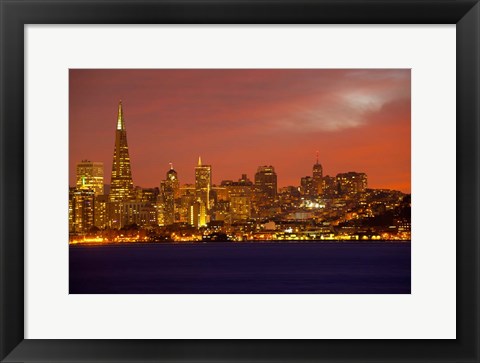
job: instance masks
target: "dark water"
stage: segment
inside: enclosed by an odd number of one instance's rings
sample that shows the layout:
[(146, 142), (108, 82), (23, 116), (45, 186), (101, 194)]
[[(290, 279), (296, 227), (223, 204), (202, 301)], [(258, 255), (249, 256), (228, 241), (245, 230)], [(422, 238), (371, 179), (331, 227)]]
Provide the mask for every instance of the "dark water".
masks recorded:
[(189, 294), (210, 293), (235, 294), (239, 293), (258, 294), (404, 294), (411, 292), (411, 243), (222, 243), (186, 244), (182, 245), (160, 244), (93, 246), (70, 246), (70, 293), (135, 294)]

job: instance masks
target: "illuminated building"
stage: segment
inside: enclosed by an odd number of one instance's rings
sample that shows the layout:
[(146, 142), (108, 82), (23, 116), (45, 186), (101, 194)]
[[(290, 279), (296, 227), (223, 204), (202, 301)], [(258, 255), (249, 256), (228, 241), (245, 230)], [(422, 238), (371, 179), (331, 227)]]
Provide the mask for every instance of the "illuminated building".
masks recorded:
[(213, 219), (216, 221), (225, 221), (229, 222), (230, 220), (230, 202), (226, 200), (218, 200), (215, 205), (213, 212)]
[(213, 193), (214, 191), (216, 196), (216, 201), (228, 201), (228, 192), (226, 188), (222, 186), (213, 186), (212, 189)]
[(195, 201), (195, 186), (191, 184), (184, 184), (179, 189), (179, 199), (178, 208), (179, 222), (187, 223), (190, 224), (190, 207)]
[(191, 184), (183, 184), (183, 185), (179, 187), (179, 197), (182, 198), (183, 196), (190, 195), (195, 195), (195, 185)]
[(160, 193), (157, 198), (157, 201), (155, 205), (157, 217), (157, 225), (159, 226), (163, 226), (165, 225), (165, 221), (164, 216), (165, 218), (164, 205), (163, 198), (161, 193)]
[(137, 187), (135, 188), (136, 194), (136, 201), (155, 203), (159, 194), (159, 188), (145, 188)]
[(207, 212), (206, 207), (204, 203), (200, 201), (197, 201), (191, 205), (189, 209), (189, 224), (195, 227), (196, 228), (205, 227), (207, 224)]
[(118, 113), (115, 140), (115, 144), (112, 168), (109, 201), (112, 202), (123, 202), (135, 199), (134, 192), (129, 154), (127, 140), (127, 134), (123, 115), (122, 102), (120, 101), (118, 108)]
[(211, 165), (203, 165), (200, 157), (198, 158), (198, 164), (195, 168), (195, 188), (196, 196), (197, 200), (204, 204), (206, 206), (207, 212), (210, 208), (210, 192), (212, 183), (211, 180)]
[(367, 176), (365, 173), (350, 172), (344, 173), (337, 174), (336, 179), (338, 187), (339, 194), (343, 195), (348, 194), (354, 194), (360, 192), (364, 192), (367, 187)]
[(399, 232), (411, 232), (411, 219), (409, 218), (398, 218), (394, 220), (394, 222), (397, 227)]
[(120, 229), (125, 226), (125, 220), (123, 202), (111, 202), (109, 201), (106, 206), (107, 214), (107, 227), (115, 229)]
[(163, 215), (164, 213), (163, 221), (164, 225), (169, 225), (175, 223), (177, 219), (176, 216), (176, 212), (175, 199), (179, 192), (179, 184), (177, 172), (174, 170), (171, 164), (170, 168), (166, 174), (166, 180), (162, 181), (160, 186), (162, 202), (163, 202)]
[(316, 189), (313, 178), (309, 176), (306, 176), (301, 178), (300, 187), (300, 191), (303, 196), (311, 197), (315, 197), (317, 194)]
[(170, 165), (170, 169), (167, 173), (166, 176), (166, 180), (165, 180), (169, 186), (169, 187), (173, 193), (173, 197), (176, 198), (179, 196), (179, 183), (178, 176), (177, 172), (173, 169), (173, 165), (171, 163)]
[(142, 227), (152, 227), (157, 226), (158, 222), (157, 217), (157, 208), (155, 204), (150, 202), (130, 201), (132, 202), (113, 202), (107, 203), (108, 227), (120, 229), (124, 227), (135, 225)]
[(70, 187), (69, 190), (69, 196), (68, 213), (69, 229), (69, 233), (72, 233), (74, 230), (74, 218), (75, 218), (74, 214), (74, 210), (73, 191), (76, 189), (72, 187)]
[(140, 227), (153, 227), (157, 225), (157, 220), (156, 209), (155, 205), (150, 202), (141, 202), (131, 201), (133, 202), (128, 202), (120, 203), (123, 209), (121, 212), (122, 218), (123, 216), (122, 226), (136, 225)]
[(251, 218), (252, 201), (254, 184), (249, 180), (245, 174), (243, 174), (241, 179), (238, 180), (238, 182), (226, 181), (222, 181), (222, 186), (225, 186), (228, 192), (230, 203), (230, 214), (232, 222), (236, 221), (240, 221), (247, 220)]
[(259, 166), (255, 175), (255, 185), (259, 198), (260, 203), (265, 202), (270, 202), (274, 201), (277, 194), (277, 176), (275, 170), (273, 166)]
[(229, 221), (229, 205), (230, 207), (228, 191), (225, 186), (213, 186), (211, 191), (210, 202), (211, 200), (210, 210), (209, 214), (211, 218), (211, 221)]
[(107, 226), (108, 222), (107, 207), (108, 199), (108, 195), (98, 195), (100, 196), (95, 196), (94, 205), (94, 226), (100, 229), (104, 229)]
[(327, 175), (327, 176), (323, 177), (322, 182), (322, 193), (324, 197), (332, 198), (333, 197), (338, 194), (338, 190), (337, 181), (335, 177), (331, 177)]
[(316, 162), (313, 166), (313, 176), (312, 180), (313, 182), (313, 186), (316, 195), (320, 195), (322, 194), (323, 186), (323, 170), (322, 166), (319, 162), (318, 155), (318, 151), (317, 153), (317, 157)]
[(90, 189), (86, 189), (70, 188), (69, 193), (69, 233), (84, 233), (89, 231), (94, 225), (94, 210), (95, 192)]
[[(148, 237), (157, 236), (161, 240), (199, 240), (204, 235), (220, 232), (239, 240), (262, 239), (354, 239), (371, 239), (381, 233), (384, 238), (410, 239), (410, 197), (397, 190), (367, 189), (367, 174), (354, 172), (340, 173), (335, 177), (323, 176), (323, 168), (319, 161), (318, 154), (312, 169), (312, 175), (301, 178), (300, 185), (277, 188), (277, 176), (273, 166), (258, 166), (253, 184), (244, 173), (238, 181), (225, 180), (218, 186), (212, 185), (212, 166), (203, 165), (200, 156), (195, 169), (195, 183), (180, 186), (177, 173), (171, 166), (157, 188), (133, 187), (123, 110), (119, 103), (110, 193), (104, 196), (103, 163), (84, 160), (76, 165), (76, 187), (70, 188), (69, 197), (69, 229), (72, 239), (88, 239), (93, 234), (123, 236), (129, 230), (136, 235), (141, 231), (149, 230)], [(91, 227), (123, 229), (121, 231), (96, 231)]]
[(96, 196), (104, 194), (104, 168), (102, 162), (92, 162), (88, 160), (83, 160), (76, 164), (76, 185), (77, 189), (89, 189), (93, 190)]

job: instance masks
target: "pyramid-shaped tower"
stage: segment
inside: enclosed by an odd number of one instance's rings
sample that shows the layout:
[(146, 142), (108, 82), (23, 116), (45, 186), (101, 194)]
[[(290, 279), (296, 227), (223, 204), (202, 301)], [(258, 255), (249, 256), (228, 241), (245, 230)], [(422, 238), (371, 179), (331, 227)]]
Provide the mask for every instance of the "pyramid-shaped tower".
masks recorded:
[(114, 202), (126, 202), (134, 199), (134, 191), (129, 154), (127, 140), (127, 134), (125, 126), (125, 121), (123, 115), (122, 103), (120, 100), (118, 108), (118, 113), (115, 140), (115, 144), (112, 167), (111, 182), (109, 198), (109, 201)]

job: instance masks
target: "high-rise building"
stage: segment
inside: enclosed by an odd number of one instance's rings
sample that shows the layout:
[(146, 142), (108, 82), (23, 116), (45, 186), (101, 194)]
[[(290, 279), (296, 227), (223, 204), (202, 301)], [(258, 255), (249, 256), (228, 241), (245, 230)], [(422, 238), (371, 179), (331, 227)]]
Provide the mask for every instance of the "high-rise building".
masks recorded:
[(350, 172), (345, 173), (341, 173), (336, 176), (337, 183), (339, 190), (339, 194), (354, 194), (360, 192), (364, 192), (367, 187), (367, 175), (364, 173)]
[(195, 186), (192, 184), (183, 184), (179, 189), (179, 203), (178, 208), (179, 222), (190, 223), (190, 208), (195, 202)]
[(221, 183), (227, 188), (230, 204), (230, 214), (232, 222), (239, 221), (243, 221), (247, 220), (251, 218), (252, 201), (253, 191), (253, 183), (249, 180), (245, 174), (243, 174), (241, 180), (240, 178), (237, 182), (227, 181)]
[(153, 227), (158, 224), (156, 207), (152, 202), (130, 201), (132, 202), (116, 203), (117, 204), (121, 204), (122, 209), (121, 214), (123, 219), (122, 226), (129, 226), (136, 225), (140, 227)]
[(178, 218), (176, 216), (177, 210), (175, 200), (179, 193), (179, 184), (178, 175), (176, 171), (174, 170), (172, 165), (170, 165), (170, 168), (166, 174), (166, 179), (161, 182), (160, 191), (161, 189), (161, 198), (163, 205), (164, 221), (164, 225), (168, 225), (172, 224), (176, 222)]
[(170, 165), (170, 169), (167, 171), (166, 176), (166, 180), (167, 184), (173, 193), (173, 198), (178, 198), (179, 196), (179, 184), (178, 173), (173, 169), (173, 165), (171, 163)]
[(213, 193), (214, 191), (216, 195), (216, 201), (228, 201), (228, 193), (227, 189), (223, 186), (213, 186), (212, 189)]
[(142, 202), (149, 202), (155, 204), (157, 200), (157, 198), (160, 192), (158, 187), (154, 188), (145, 188), (137, 187), (135, 188), (136, 194), (136, 200)]
[(274, 200), (277, 194), (277, 176), (275, 170), (273, 166), (259, 166), (255, 175), (255, 185), (257, 192), (259, 195), (259, 201), (270, 202)]
[(322, 194), (323, 178), (323, 169), (321, 164), (319, 163), (318, 152), (317, 153), (317, 157), (316, 162), (313, 166), (313, 176), (312, 180), (313, 182), (313, 186), (316, 195), (320, 195)]
[(212, 183), (211, 166), (202, 164), (201, 157), (198, 158), (198, 164), (195, 168), (195, 185), (196, 199), (205, 205), (207, 212), (210, 208), (210, 192)]
[(207, 224), (207, 213), (205, 204), (199, 201), (197, 201), (190, 206), (189, 211), (189, 224), (197, 228), (205, 227)]
[(306, 176), (301, 178), (300, 186), (300, 190), (301, 194), (308, 197), (312, 197), (316, 196), (315, 187), (314, 185), (313, 178), (309, 176)]
[(104, 194), (104, 168), (102, 162), (92, 162), (88, 160), (83, 160), (76, 164), (76, 188), (84, 190), (89, 189), (93, 190), (96, 196)]
[(108, 195), (98, 195), (100, 196), (95, 196), (94, 205), (94, 224), (96, 228), (102, 229), (106, 227), (107, 227), (108, 220), (107, 211)]
[(109, 201), (112, 202), (122, 202), (131, 201), (136, 198), (134, 196), (134, 191), (129, 154), (127, 140), (127, 135), (121, 100), (118, 107), (118, 113), (115, 140), (115, 144), (112, 168)]
[(338, 193), (338, 187), (336, 178), (328, 175), (322, 178), (322, 195), (325, 197), (330, 198), (335, 197)]
[(69, 193), (69, 232), (74, 233), (84, 233), (89, 231), (94, 225), (94, 207), (95, 195), (93, 189), (86, 189), (70, 188)]

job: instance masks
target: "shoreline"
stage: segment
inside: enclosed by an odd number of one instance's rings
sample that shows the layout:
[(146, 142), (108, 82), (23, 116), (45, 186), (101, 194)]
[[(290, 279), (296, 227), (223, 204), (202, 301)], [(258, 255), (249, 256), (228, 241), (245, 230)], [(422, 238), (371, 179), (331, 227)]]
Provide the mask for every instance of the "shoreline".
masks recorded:
[(186, 241), (180, 242), (147, 242), (143, 241), (139, 242), (76, 242), (69, 242), (69, 247), (110, 246), (127, 246), (131, 247), (136, 246), (150, 246), (154, 245), (165, 246), (180, 246), (207, 245), (211, 246), (220, 245), (280, 245), (309, 245), (332, 244), (359, 244), (357, 245), (366, 244), (370, 245), (373, 244), (410, 244), (412, 240), (360, 240), (362, 241), (354, 240), (313, 240), (309, 241), (301, 240), (291, 240), (287, 241), (225, 241), (207, 242), (203, 241), (187, 242)]

